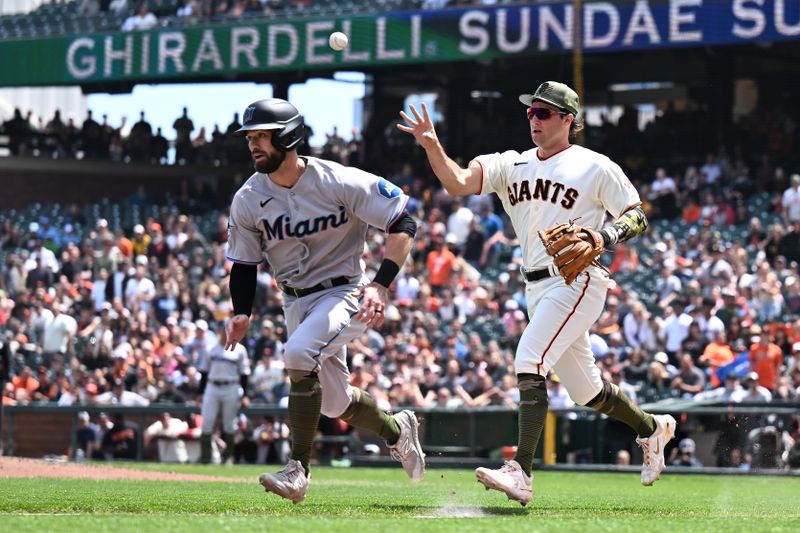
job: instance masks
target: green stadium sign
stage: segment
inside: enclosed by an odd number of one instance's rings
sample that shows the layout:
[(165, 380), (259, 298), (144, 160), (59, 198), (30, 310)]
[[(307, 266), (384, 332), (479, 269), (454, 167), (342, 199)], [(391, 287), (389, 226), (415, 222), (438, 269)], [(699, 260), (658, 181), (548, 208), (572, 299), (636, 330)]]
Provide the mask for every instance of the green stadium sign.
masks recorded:
[[(306, 71), (374, 67), (568, 52), (572, 48), (576, 14), (572, 2), (544, 3), (407, 12), (368, 16), (319, 18), (298, 20), (272, 19), (232, 24), (156, 29), (144, 32), (120, 32), (4, 41), (0, 43), (0, 86), (100, 84), (111, 82), (164, 82), (194, 79), (247, 79), (259, 74), (292, 70)], [(800, 35), (800, 1), (787, 0), (640, 0), (619, 5), (611, 2), (585, 0), (580, 11), (582, 26), (581, 44), (586, 53), (798, 39)], [(336, 53), (327, 46), (329, 33), (339, 30), (351, 36), (349, 49)]]

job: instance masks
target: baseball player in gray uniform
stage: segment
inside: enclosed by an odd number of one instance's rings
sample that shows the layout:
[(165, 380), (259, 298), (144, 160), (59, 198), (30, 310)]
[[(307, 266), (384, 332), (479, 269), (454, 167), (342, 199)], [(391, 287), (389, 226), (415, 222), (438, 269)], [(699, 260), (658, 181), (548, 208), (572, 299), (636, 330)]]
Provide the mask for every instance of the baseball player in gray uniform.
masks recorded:
[[(641, 235), (648, 225), (638, 194), (619, 166), (600, 154), (571, 143), (570, 137), (582, 127), (578, 95), (564, 83), (544, 82), (532, 93), (518, 97), (525, 106), (534, 148), (521, 153), (513, 151), (478, 156), (463, 169), (446, 155), (424, 103), (421, 114), (412, 106), (413, 117), (401, 111), (401, 116), (409, 125), (398, 124), (399, 129), (412, 135), (426, 151), (431, 167), (449, 193), (459, 195), (497, 193), (520, 240), (525, 261), (526, 297), (530, 320), (520, 340), (514, 360), (520, 394), (517, 456), (499, 469), (477, 468), (475, 477), (488, 489), (503, 491), (509, 498), (525, 505), (532, 499), (532, 462), (549, 407), (545, 379), (551, 369), (555, 370), (573, 400), (626, 423), (638, 434), (637, 441), (645, 453), (640, 482), (652, 486), (664, 468), (664, 446), (675, 434), (675, 420), (669, 415), (651, 415), (636, 407), (615, 384), (603, 380), (590, 349), (588, 330), (601, 314), (608, 288), (614, 283), (595, 260), (604, 247)], [(570, 227), (566, 237), (571, 240), (564, 257), (551, 253), (552, 245), (537, 237), (536, 230), (545, 233), (561, 225)], [(566, 270), (565, 258), (584, 261), (579, 269)], [(612, 215), (614, 222), (604, 227), (606, 212)], [(578, 219), (585, 225), (577, 227), (571, 222)]]
[[(233, 263), (229, 284), (235, 314), (227, 323), (227, 346), (232, 346), (243, 338), (248, 328), (256, 286), (257, 266), (265, 257), (281, 290), (285, 293), (284, 309), (289, 337), (284, 347), (284, 360), (291, 382), (288, 410), (292, 441), (291, 459), (281, 472), (262, 474), (259, 479), (265, 490), (297, 503), (304, 501), (308, 489), (310, 456), (320, 413), (345, 420), (351, 425), (372, 430), (386, 440), (393, 458), (400, 461), (412, 481), (420, 481), (426, 465), (418, 437), (418, 421), (412, 411), (403, 411), (392, 416), (379, 410), (371, 395), (350, 386), (346, 357), (346, 344), (373, 326), (381, 327), (389, 297), (388, 288), (410, 252), (417, 225), (405, 209), (408, 199), (398, 187), (375, 175), (329, 161), (297, 155), (297, 146), (304, 140), (304, 118), (293, 105), (283, 99), (265, 99), (249, 105), (243, 113), (243, 126), (238, 133), (246, 137), (256, 171), (235, 195), (231, 207), (227, 256)], [(367, 278), (362, 256), (369, 225), (387, 232), (384, 260), (373, 280)]]
[(201, 374), (201, 381), (199, 391), (203, 396), (202, 408), (201, 449), (200, 463), (211, 463), (211, 438), (217, 418), (221, 415), (222, 434), (226, 447), (222, 456), (222, 462), (226, 463), (231, 459), (234, 446), (235, 418), (240, 405), (246, 408), (249, 404), (247, 393), (248, 377), (251, 373), (247, 351), (242, 344), (237, 344), (227, 350), (222, 344), (218, 344), (208, 353), (203, 355), (198, 365), (198, 369)]

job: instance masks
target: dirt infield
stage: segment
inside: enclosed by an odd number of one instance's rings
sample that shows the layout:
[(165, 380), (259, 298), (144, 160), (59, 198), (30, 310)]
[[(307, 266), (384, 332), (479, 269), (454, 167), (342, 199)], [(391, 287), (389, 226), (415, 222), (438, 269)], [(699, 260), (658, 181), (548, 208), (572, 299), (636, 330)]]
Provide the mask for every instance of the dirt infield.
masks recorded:
[(210, 476), (194, 474), (148, 471), (122, 468), (100, 464), (75, 463), (56, 460), (52, 461), (35, 459), (10, 457), (0, 457), (0, 478), (25, 477), (71, 478), (80, 479), (118, 479), (141, 480), (178, 481), (217, 481), (237, 483), (252, 482), (252, 480), (233, 477)]

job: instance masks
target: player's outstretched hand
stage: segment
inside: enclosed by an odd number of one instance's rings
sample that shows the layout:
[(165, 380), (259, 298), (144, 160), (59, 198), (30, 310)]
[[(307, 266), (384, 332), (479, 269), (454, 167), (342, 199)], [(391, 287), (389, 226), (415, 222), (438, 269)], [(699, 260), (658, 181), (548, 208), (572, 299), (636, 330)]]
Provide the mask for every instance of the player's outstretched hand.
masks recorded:
[(414, 105), (410, 105), (410, 110), (414, 117), (413, 119), (404, 111), (400, 111), (400, 116), (409, 125), (401, 124), (397, 124), (398, 129), (414, 136), (417, 142), (426, 150), (435, 147), (438, 143), (438, 138), (426, 104), (422, 102), (422, 116), (417, 110)]
[(369, 327), (374, 327), (379, 328), (383, 325), (385, 318), (385, 313), (389, 298), (389, 292), (387, 288), (379, 284), (373, 282), (357, 289), (354, 293), (355, 296), (361, 298), (361, 305), (356, 317), (357, 321), (364, 322)]
[(234, 316), (227, 321), (225, 330), (226, 334), (226, 340), (224, 346), (225, 350), (231, 350), (235, 348), (236, 344), (244, 338), (249, 328), (249, 316), (242, 314)]

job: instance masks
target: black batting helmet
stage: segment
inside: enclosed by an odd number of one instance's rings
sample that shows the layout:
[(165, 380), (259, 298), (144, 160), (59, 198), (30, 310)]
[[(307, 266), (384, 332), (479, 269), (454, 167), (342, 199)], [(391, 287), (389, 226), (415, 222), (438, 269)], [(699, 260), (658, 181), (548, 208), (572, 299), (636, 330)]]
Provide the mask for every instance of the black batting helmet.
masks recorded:
[(249, 105), (243, 113), (243, 126), (234, 133), (241, 136), (245, 135), (247, 131), (258, 130), (277, 130), (272, 136), (272, 144), (278, 149), (284, 152), (294, 150), (304, 139), (305, 131), (304, 118), (294, 106), (285, 100), (277, 98), (270, 98), (257, 101)]

